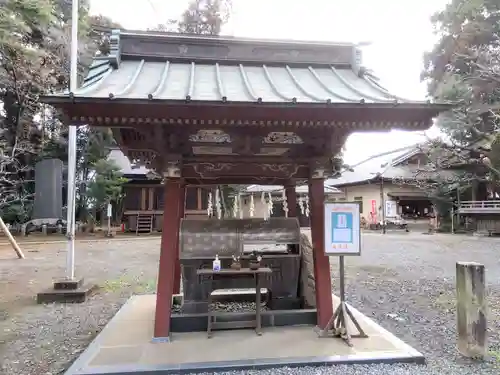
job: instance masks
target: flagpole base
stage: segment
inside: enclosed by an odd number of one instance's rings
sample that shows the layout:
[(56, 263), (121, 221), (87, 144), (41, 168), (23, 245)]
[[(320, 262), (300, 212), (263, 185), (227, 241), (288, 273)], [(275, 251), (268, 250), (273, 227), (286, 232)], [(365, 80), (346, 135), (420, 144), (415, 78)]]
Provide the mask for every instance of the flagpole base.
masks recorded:
[(97, 285), (93, 284), (85, 283), (83, 278), (78, 280), (71, 280), (65, 279), (54, 281), (53, 287), (37, 294), (37, 304), (58, 303), (81, 303), (86, 301), (88, 297), (92, 295), (97, 289)]

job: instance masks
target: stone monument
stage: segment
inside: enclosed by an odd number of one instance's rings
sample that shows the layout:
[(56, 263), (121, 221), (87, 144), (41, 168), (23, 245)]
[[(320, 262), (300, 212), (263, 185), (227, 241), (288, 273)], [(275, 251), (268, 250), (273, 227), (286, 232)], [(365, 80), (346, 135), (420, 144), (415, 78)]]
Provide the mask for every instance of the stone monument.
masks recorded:
[(35, 167), (35, 194), (33, 215), (33, 219), (62, 219), (63, 199), (62, 193), (63, 179), (63, 162), (58, 159), (46, 159), (37, 163)]

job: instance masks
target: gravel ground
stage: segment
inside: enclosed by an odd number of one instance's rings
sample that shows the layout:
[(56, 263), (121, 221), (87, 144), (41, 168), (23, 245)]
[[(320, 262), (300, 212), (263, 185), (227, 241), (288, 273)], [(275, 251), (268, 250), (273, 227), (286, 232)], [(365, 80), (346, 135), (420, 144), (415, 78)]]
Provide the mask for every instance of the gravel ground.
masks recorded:
[(35, 300), (36, 293), (52, 286), (52, 278), (64, 277), (65, 253), (65, 243), (39, 245), (27, 244), (23, 246), (27, 260), (17, 260), (11, 248), (0, 246), (0, 375), (49, 375), (62, 374), (132, 294), (150, 293), (155, 291), (156, 275), (158, 268), (159, 238), (137, 239), (121, 241), (78, 242), (76, 248), (76, 275), (84, 275), (86, 281), (92, 282), (100, 286), (99, 292), (83, 304), (73, 305), (36, 305)]
[[(379, 234), (367, 234), (363, 236), (363, 253), (361, 257), (347, 258), (347, 298), (350, 303), (425, 355), (428, 360), (428, 366), (377, 365), (367, 366), (341, 366), (326, 368), (281, 369), (262, 371), (228, 372), (227, 375), (246, 374), (306, 374), (372, 374), (389, 375), (406, 374), (455, 375), (500, 374), (500, 239), (442, 235), (426, 236), (414, 233), (396, 233), (383, 236)], [(27, 260), (21, 261), (14, 259), (12, 249), (0, 248), (0, 373), (7, 375), (50, 375), (61, 374), (102, 328), (131, 294), (149, 293), (154, 291), (157, 268), (159, 240), (151, 238), (140, 240), (110, 241), (79, 243), (77, 247), (77, 273), (101, 286), (100, 292), (83, 305), (61, 305), (41, 306), (34, 304), (34, 297), (38, 291), (51, 285), (52, 278), (63, 274), (65, 244), (47, 245), (26, 245)], [(456, 337), (454, 303), (455, 261), (476, 261), (486, 264), (490, 311), (489, 320), (490, 360), (482, 362), (467, 361), (459, 356), (455, 347)], [(337, 262), (332, 262), (334, 290), (337, 284)]]
[[(368, 234), (363, 237), (363, 252), (361, 257), (346, 258), (347, 276), (347, 301), (407, 343), (423, 353), (428, 361), (428, 366), (374, 366), (373, 371), (378, 368), (381, 374), (461, 374), (500, 374), (500, 263), (498, 255), (500, 251), (500, 239), (443, 235), (428, 236), (414, 233), (407, 234), (399, 233), (387, 235)], [(474, 362), (463, 359), (456, 350), (455, 279), (455, 265), (456, 261), (475, 261), (485, 264), (489, 297), (489, 338), (491, 358), (484, 362)], [(364, 367), (358, 369), (354, 368), (338, 373), (353, 374), (368, 373)], [(337, 274), (337, 262), (332, 262), (333, 275)], [(333, 283), (335, 292), (337, 283), (334, 277)]]

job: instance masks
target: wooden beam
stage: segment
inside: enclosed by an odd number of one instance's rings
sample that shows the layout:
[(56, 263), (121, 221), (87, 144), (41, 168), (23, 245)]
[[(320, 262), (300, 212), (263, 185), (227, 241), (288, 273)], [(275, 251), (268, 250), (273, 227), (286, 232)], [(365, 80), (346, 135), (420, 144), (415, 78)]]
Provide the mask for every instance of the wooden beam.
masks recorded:
[(294, 184), (289, 186), (285, 186), (285, 190), (286, 198), (288, 206), (288, 217), (298, 217), (297, 196)]
[(367, 130), (378, 130), (396, 128), (411, 130), (426, 130), (431, 124), (431, 120), (441, 112), (451, 109), (450, 105), (403, 103), (342, 103), (322, 104), (300, 103), (295, 104), (287, 103), (278, 104), (272, 103), (266, 104), (229, 102), (225, 103), (204, 102), (200, 101), (188, 103), (180, 101), (162, 101), (106, 99), (74, 98), (72, 102), (53, 104), (63, 110), (71, 119), (71, 123), (81, 122), (93, 126), (104, 126), (108, 127), (128, 125), (132, 119), (139, 123), (152, 123), (166, 121), (170, 126), (193, 124), (207, 128), (207, 125), (221, 125), (225, 127), (246, 126), (265, 126), (275, 131), (279, 127), (290, 129), (294, 127), (329, 127), (337, 123), (354, 131)]
[(148, 189), (144, 187), (142, 187), (141, 190), (141, 194), (140, 209), (143, 210), (147, 210), (146, 204), (147, 196), (147, 191)]
[(154, 210), (154, 199), (155, 195), (154, 192), (154, 188), (148, 188), (148, 210)]
[(251, 178), (255, 177), (260, 178), (291, 179), (289, 178), (302, 179), (307, 179), (309, 175), (309, 167), (305, 165), (290, 163), (271, 164), (265, 163), (206, 163), (192, 163), (184, 162), (182, 166), (181, 176), (184, 178), (204, 179), (231, 178)]
[(315, 281), (317, 316), (317, 323), (320, 329), (325, 329), (333, 315), (331, 279), (330, 262), (324, 251), (325, 243), (324, 202), (324, 179), (309, 179), (309, 197), (311, 204), (311, 233), (313, 249), (313, 257)]
[(120, 144), (128, 149), (135, 150), (153, 150), (159, 153), (184, 151), (185, 152), (192, 149), (192, 147), (198, 147), (202, 146), (207, 147), (237, 147), (247, 149), (252, 152), (249, 154), (257, 154), (261, 148), (274, 148), (301, 149), (308, 149), (316, 145), (308, 143), (295, 144), (285, 143), (265, 143), (258, 138), (247, 136), (237, 138), (231, 142), (208, 142), (198, 141), (196, 142), (184, 140), (182, 146), (178, 145), (181, 138), (175, 134), (171, 134), (165, 139), (160, 138), (156, 140), (156, 145), (151, 139), (145, 140), (134, 140), (128, 139), (122, 140)]
[(241, 185), (251, 185), (255, 184), (262, 185), (284, 185), (288, 181), (287, 179), (267, 177), (252, 176), (242, 177), (226, 177), (222, 176), (222, 177), (206, 179), (200, 178), (184, 178), (187, 184), (192, 186), (205, 185), (203, 186), (226, 185), (230, 185), (234, 184)]
[(165, 147), (164, 141), (165, 137), (165, 134), (164, 127), (160, 125), (156, 124), (155, 123), (153, 130), (154, 139), (153, 140), (155, 146), (155, 150), (160, 151)]
[(124, 141), (122, 135), (122, 129), (118, 128), (111, 128), (111, 131), (114, 139), (118, 145), (123, 145), (124, 143)]
[(285, 164), (294, 163), (304, 165), (309, 165), (311, 158), (305, 157), (290, 158), (286, 158), (279, 156), (252, 156), (230, 155), (211, 155), (209, 156), (191, 156), (182, 158), (183, 162), (187, 164), (198, 163), (206, 163), (208, 159), (208, 161), (214, 163), (249, 163), (272, 164)]
[(114, 130), (114, 133), (119, 134), (120, 146), (131, 155), (139, 154), (148, 155), (148, 160), (157, 157), (162, 157), (167, 154), (177, 154), (186, 157), (196, 157), (204, 161), (213, 157), (223, 157), (223, 155), (194, 155), (193, 147), (200, 147), (212, 148), (225, 147), (230, 148), (233, 153), (230, 157), (263, 157), (257, 155), (264, 149), (271, 149), (280, 148), (286, 151), (277, 157), (283, 160), (296, 157), (315, 158), (327, 155), (331, 156), (339, 152), (341, 148), (339, 141), (345, 139), (346, 131), (332, 132), (313, 132), (313, 135), (304, 133), (304, 131), (292, 132), (301, 138), (303, 143), (264, 142), (265, 137), (270, 133), (269, 129), (252, 128), (239, 128), (228, 131), (231, 142), (214, 142), (190, 141), (189, 137), (196, 133), (196, 129), (185, 128), (174, 130), (162, 124), (152, 124), (148, 126), (143, 126), (135, 128), (128, 128), (121, 131)]
[(123, 215), (128, 216), (133, 215), (131, 216), (135, 216), (139, 214), (150, 215), (163, 215), (164, 211), (162, 210), (128, 210), (124, 211)]
[(158, 341), (170, 342), (170, 328), (172, 301), (172, 296), (174, 291), (175, 281), (177, 252), (178, 248), (175, 239), (177, 238), (180, 228), (180, 205), (179, 203), (182, 199), (182, 183), (180, 179), (167, 179), (165, 183), (164, 197), (164, 208), (168, 207), (168, 215), (163, 214), (163, 227), (161, 240), (158, 278), (157, 287), (154, 333), (154, 339)]
[[(145, 187), (152, 188), (156, 188), (160, 186), (161, 184), (161, 180), (157, 179), (159, 180), (149, 180), (147, 184), (133, 183), (127, 183), (124, 185), (124, 189), (131, 188), (141, 188)], [(158, 181), (156, 184), (154, 183), (149, 182), (152, 181)]]

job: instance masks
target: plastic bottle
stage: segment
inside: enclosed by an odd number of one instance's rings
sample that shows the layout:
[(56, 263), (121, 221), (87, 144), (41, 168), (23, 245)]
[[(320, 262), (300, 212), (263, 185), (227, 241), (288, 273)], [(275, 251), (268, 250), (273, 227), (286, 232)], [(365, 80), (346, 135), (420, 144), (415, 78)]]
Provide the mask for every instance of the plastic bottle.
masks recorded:
[(215, 260), (213, 262), (213, 271), (220, 271), (221, 269), (221, 263), (219, 259), (218, 255), (216, 255)]

